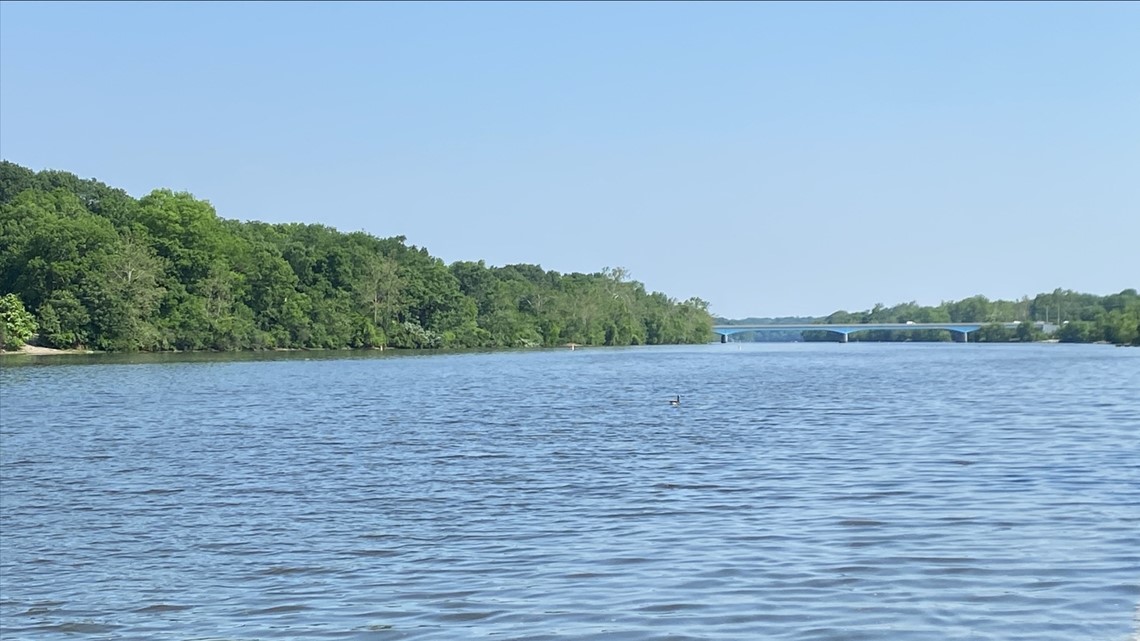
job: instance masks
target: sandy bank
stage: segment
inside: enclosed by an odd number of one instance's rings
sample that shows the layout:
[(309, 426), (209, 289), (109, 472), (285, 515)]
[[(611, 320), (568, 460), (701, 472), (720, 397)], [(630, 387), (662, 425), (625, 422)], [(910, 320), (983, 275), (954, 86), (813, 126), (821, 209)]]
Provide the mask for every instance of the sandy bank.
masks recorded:
[(58, 349), (29, 345), (25, 345), (17, 350), (7, 351), (9, 350), (0, 350), (0, 355), (16, 355), (21, 354), (37, 356), (52, 355), (94, 354), (91, 350)]

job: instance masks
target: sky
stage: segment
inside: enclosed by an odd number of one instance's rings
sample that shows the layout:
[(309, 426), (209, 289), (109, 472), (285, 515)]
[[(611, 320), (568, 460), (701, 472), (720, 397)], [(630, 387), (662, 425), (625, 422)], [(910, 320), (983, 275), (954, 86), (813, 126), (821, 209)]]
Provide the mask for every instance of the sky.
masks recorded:
[(111, 3), (1, 2), (0, 7), (0, 157), (32, 169), (63, 169), (142, 196), (159, 187), (191, 192), (229, 219), (317, 223), (387, 237), (401, 235), (445, 261), (484, 260), (490, 265), (529, 263), (566, 273), (623, 266), (635, 280), (677, 299), (700, 296), (722, 317), (818, 316), (910, 301), (931, 305), (979, 294), (1008, 300), (1061, 288), (1104, 295), (1140, 285), (1140, 3)]

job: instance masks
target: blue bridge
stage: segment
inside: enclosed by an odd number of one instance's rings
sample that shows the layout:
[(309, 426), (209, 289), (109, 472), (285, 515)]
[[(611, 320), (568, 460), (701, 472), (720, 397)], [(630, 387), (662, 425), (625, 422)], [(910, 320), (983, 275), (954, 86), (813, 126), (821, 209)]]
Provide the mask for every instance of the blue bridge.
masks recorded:
[[(798, 332), (815, 330), (831, 332), (840, 335), (843, 342), (847, 342), (849, 334), (860, 331), (883, 330), (947, 330), (953, 333), (961, 334), (963, 342), (968, 342), (968, 334), (986, 325), (996, 324), (1011, 329), (1019, 327), (1020, 322), (992, 323), (983, 323), (979, 322), (963, 323), (948, 322), (946, 323), (860, 323), (838, 324), (768, 324), (746, 325), (715, 325), (712, 330), (721, 336), (721, 342), (726, 343), (730, 335), (747, 332), (770, 331)], [(1037, 321), (1038, 328), (1048, 332), (1052, 327)]]

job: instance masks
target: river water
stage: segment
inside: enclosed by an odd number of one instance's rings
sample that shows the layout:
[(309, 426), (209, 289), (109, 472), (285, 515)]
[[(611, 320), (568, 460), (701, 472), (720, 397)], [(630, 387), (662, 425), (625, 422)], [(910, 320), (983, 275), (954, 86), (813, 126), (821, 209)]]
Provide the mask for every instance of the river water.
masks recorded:
[(275, 355), (5, 359), (0, 375), (0, 638), (15, 639), (228, 639), (921, 640), (1129, 641), (1137, 636), (1140, 595), (1140, 350), (1085, 345), (829, 344), (723, 345), (420, 355), (324, 353)]

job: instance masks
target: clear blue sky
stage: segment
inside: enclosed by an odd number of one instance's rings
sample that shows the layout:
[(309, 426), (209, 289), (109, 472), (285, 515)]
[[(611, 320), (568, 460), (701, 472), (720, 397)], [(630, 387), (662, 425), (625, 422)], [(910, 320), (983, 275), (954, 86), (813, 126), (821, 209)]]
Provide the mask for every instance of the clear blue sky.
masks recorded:
[(490, 264), (533, 263), (568, 273), (622, 265), (649, 288), (680, 298), (700, 296), (725, 317), (822, 314), (914, 300), (927, 304), (979, 294), (1008, 299), (1060, 287), (1105, 294), (1140, 285), (1140, 3), (790, 4), (763, 3), (401, 4), (344, 3), (60, 4), (0, 3), (0, 156), (33, 169), (56, 168), (95, 178), (139, 196), (159, 187), (190, 191), (228, 218), (309, 222), (407, 239), (446, 261), (485, 259)]

